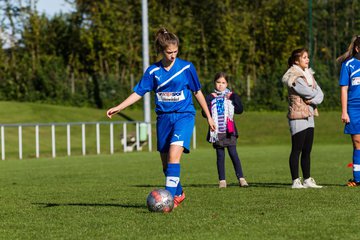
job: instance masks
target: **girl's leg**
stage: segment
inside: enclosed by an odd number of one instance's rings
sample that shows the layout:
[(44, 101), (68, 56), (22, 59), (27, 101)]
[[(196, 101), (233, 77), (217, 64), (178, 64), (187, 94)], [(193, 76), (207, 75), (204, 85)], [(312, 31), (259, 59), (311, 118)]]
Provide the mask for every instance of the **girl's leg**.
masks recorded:
[(305, 138), (306, 132), (306, 130), (305, 130), (298, 133), (297, 133), (291, 137), (292, 142), (292, 146), (291, 153), (289, 158), (289, 162), (292, 180), (299, 178), (299, 157), (302, 150)]
[(354, 149), (360, 150), (360, 134), (353, 134), (355, 135), (351, 135), (352, 140)]
[(237, 176), (237, 179), (242, 178), (243, 178), (243, 173), (240, 160), (238, 156), (237, 150), (235, 145), (233, 146), (229, 146), (228, 148), (228, 152), (233, 164), (236, 176)]
[(178, 191), (178, 187), (180, 182), (180, 161), (183, 151), (184, 147), (177, 145), (170, 145), (170, 147), (168, 155), (167, 168), (165, 173), (166, 177), (166, 185), (165, 189), (169, 191), (172, 195), (174, 197), (178, 192), (182, 193), (182, 187)]
[(185, 199), (185, 194), (183, 194), (182, 187), (180, 183), (180, 161), (183, 152), (189, 152), (191, 137), (193, 131), (195, 118), (194, 114), (188, 114), (174, 113), (172, 114), (166, 114), (158, 116), (158, 123), (161, 119), (161, 123), (157, 124), (158, 135), (157, 133), (158, 141), (158, 148), (159, 152), (163, 152), (162, 156), (163, 168), (166, 168), (165, 174), (166, 180), (165, 189), (169, 191), (174, 198), (174, 207), (178, 207), (176, 206)]
[(161, 160), (162, 162), (163, 169), (164, 175), (167, 169), (168, 157), (168, 153), (160, 153)]
[(301, 166), (303, 174), (303, 178), (307, 180), (310, 176), (310, 157), (313, 143), (314, 133), (314, 128), (309, 128), (305, 130), (305, 136), (304, 140), (303, 145), (301, 156)]
[[(163, 169), (166, 179), (168, 179), (168, 174), (172, 174), (174, 166), (167, 163), (170, 163), (170, 157), (171, 159), (171, 163), (175, 163), (174, 162), (173, 158), (178, 159), (177, 165), (179, 165), (181, 154), (178, 156), (174, 156), (174, 152), (173, 148), (177, 146), (171, 146), (171, 138), (173, 134), (174, 123), (174, 119), (175, 115), (169, 114), (165, 114), (157, 116), (157, 143), (158, 149), (157, 149), (160, 153)], [(175, 194), (171, 190), (172, 195), (180, 195), (182, 192), (182, 186), (177, 181), (176, 186)], [(178, 146), (182, 152), (184, 147)], [(176, 165), (175, 168), (179, 168)], [(165, 187), (168, 191), (167, 187)]]
[(225, 177), (225, 152), (224, 148), (216, 148), (217, 161), (217, 165), (218, 175), (219, 181), (227, 179)]
[(360, 134), (351, 135), (351, 136), (353, 144), (353, 177), (355, 182), (360, 182)]

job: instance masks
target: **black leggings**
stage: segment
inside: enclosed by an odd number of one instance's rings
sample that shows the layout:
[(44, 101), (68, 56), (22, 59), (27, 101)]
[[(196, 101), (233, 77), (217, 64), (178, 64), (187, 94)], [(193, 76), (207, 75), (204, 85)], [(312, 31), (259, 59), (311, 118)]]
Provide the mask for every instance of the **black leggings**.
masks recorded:
[[(236, 146), (229, 146), (227, 147), (229, 155), (232, 161), (237, 179), (242, 178), (243, 176), (242, 168), (241, 165), (240, 160), (237, 153)], [(225, 148), (220, 148), (216, 148), (217, 160), (217, 167), (219, 180), (225, 180)]]
[(301, 166), (304, 180), (310, 177), (310, 156), (312, 148), (314, 135), (314, 128), (308, 128), (292, 136), (292, 148), (289, 160), (290, 169), (292, 178), (292, 180), (299, 178), (299, 159), (301, 153)]

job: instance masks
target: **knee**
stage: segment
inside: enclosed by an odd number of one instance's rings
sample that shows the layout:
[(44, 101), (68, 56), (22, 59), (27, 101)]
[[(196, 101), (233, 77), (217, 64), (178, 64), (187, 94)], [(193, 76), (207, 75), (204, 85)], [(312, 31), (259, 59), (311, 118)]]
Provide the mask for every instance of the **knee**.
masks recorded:
[(360, 148), (360, 139), (353, 139), (353, 145), (355, 149), (359, 150)]
[(299, 156), (301, 154), (302, 150), (300, 149), (292, 149), (291, 151), (291, 155), (298, 155)]

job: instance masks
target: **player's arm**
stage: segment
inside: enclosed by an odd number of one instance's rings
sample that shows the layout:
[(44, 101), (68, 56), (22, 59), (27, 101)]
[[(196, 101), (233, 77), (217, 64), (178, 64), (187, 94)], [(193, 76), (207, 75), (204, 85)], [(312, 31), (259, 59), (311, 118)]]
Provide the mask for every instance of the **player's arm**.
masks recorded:
[(296, 83), (293, 87), (294, 90), (302, 97), (307, 100), (312, 99), (318, 94), (319, 88), (315, 88), (309, 87), (307, 83), (301, 78), (299, 77), (296, 82)]
[(350, 121), (350, 119), (347, 110), (348, 92), (348, 86), (341, 86), (341, 98), (342, 114), (341, 119), (343, 123), (349, 123)]
[(207, 118), (208, 122), (209, 125), (211, 130), (214, 131), (216, 128), (215, 124), (212, 118), (207, 104), (204, 96), (200, 89), (199, 91), (195, 92), (194, 91), (194, 95), (197, 101), (201, 107)]
[(107, 110), (107, 116), (110, 118), (115, 114), (121, 111), (127, 107), (133, 104), (142, 98), (143, 97), (139, 95), (135, 92), (131, 94), (131, 95), (118, 105), (114, 107)]
[[(205, 97), (205, 99), (207, 106), (209, 110), (210, 112), (211, 110), (211, 101), (212, 101), (211, 97), (212, 99), (211, 95), (209, 95)], [(202, 110), (201, 112), (203, 117), (206, 118), (207, 118), (206, 113)]]

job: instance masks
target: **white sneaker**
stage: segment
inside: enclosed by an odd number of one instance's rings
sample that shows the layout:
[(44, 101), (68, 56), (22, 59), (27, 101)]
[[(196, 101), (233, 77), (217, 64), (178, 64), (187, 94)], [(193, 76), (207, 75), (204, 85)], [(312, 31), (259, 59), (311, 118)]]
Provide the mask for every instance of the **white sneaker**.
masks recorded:
[(292, 188), (295, 189), (301, 189), (305, 188), (302, 184), (300, 178), (296, 178), (298, 179), (293, 180)]
[(324, 186), (317, 185), (315, 181), (312, 177), (309, 178), (304, 180), (303, 186), (306, 188), (321, 188)]
[(220, 180), (219, 183), (219, 188), (226, 188), (227, 186), (226, 180)]
[(248, 187), (249, 186), (246, 180), (244, 179), (246, 178), (239, 178), (239, 186), (242, 187)]

